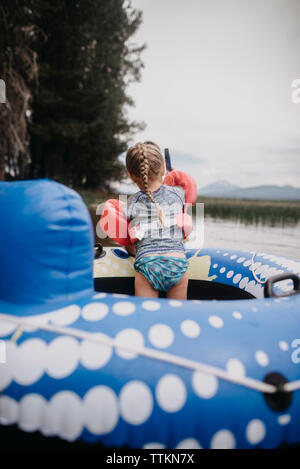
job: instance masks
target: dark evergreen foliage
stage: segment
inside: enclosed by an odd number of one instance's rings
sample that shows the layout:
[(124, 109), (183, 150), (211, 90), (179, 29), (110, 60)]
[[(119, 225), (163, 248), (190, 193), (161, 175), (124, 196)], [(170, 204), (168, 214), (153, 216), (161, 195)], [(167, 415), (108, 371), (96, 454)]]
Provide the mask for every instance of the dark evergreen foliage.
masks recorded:
[(28, 129), (28, 112), (30, 107), (31, 91), (37, 83), (37, 58), (34, 50), (36, 35), (36, 27), (32, 20), (31, 1), (27, 0), (23, 4), (18, 0), (0, 2), (0, 78), (6, 83), (6, 104), (0, 103), (0, 180), (7, 176), (15, 178), (23, 178), (30, 161), (29, 152)]
[(35, 54), (38, 68), (38, 81), (30, 85), (32, 115), (28, 123), (30, 147), (30, 162), (26, 169), (29, 177), (48, 177), (76, 187), (96, 187), (107, 188), (111, 180), (122, 177), (123, 168), (117, 157), (126, 149), (130, 137), (141, 125), (134, 122), (129, 122), (126, 113), (126, 107), (133, 104), (126, 92), (127, 84), (133, 80), (139, 80), (142, 66), (140, 55), (143, 48), (130, 43), (131, 39), (141, 23), (141, 13), (132, 9), (130, 3), (122, 0), (30, 0), (17, 2), (26, 19), (31, 18), (33, 37), (30, 43), (32, 54)]

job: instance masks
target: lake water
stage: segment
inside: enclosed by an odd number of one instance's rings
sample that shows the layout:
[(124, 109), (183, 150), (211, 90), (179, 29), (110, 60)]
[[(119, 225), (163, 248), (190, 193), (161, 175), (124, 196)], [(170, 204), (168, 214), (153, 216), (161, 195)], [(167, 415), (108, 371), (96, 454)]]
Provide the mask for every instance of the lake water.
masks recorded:
[[(203, 247), (216, 247), (238, 249), (243, 249), (251, 251), (257, 250), (271, 254), (275, 254), (292, 259), (300, 260), (300, 224), (295, 225), (275, 226), (247, 224), (237, 221), (232, 220), (216, 219), (205, 217), (204, 226), (204, 242)], [(186, 243), (186, 247), (200, 247), (203, 239), (201, 229), (197, 231), (198, 236)]]

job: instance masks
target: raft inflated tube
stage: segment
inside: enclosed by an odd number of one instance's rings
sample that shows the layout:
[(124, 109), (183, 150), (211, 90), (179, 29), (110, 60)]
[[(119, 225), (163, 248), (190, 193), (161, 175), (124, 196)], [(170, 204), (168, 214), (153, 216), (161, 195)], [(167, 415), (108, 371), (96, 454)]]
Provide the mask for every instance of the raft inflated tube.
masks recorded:
[[(300, 262), (264, 252), (215, 248), (185, 248), (188, 261), (188, 300), (134, 297), (134, 258), (123, 249), (97, 246), (93, 249), (93, 230), (88, 211), (79, 195), (60, 184), (50, 181), (19, 181), (12, 183), (0, 183), (0, 219), (11, 221), (0, 230), (0, 346), (6, 346), (5, 362), (0, 361), (0, 437), (2, 446), (31, 446), (37, 442), (43, 447), (53, 447), (53, 436), (66, 440), (64, 446), (76, 442), (112, 447), (186, 449), (207, 448), (272, 448), (300, 443), (300, 346), (299, 341), (300, 319)], [(14, 241), (21, 225), (22, 233), (17, 251)]]

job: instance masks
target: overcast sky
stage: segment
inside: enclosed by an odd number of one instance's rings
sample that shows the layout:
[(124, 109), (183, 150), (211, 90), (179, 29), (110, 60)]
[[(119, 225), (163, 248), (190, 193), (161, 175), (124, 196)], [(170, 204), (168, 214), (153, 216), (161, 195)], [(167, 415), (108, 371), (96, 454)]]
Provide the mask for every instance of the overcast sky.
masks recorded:
[(143, 23), (134, 38), (135, 42), (148, 44), (141, 57), (145, 65), (140, 83), (131, 85), (128, 91), (136, 106), (128, 111), (130, 118), (147, 123), (146, 130), (135, 136), (135, 141), (154, 140), (162, 149), (169, 146), (175, 168), (187, 171), (195, 177), (199, 187), (222, 179), (244, 187), (265, 184), (290, 184), (300, 187), (300, 104), (294, 104), (291, 99), (291, 82), (300, 76), (300, 0), (133, 0), (132, 5), (143, 11)]

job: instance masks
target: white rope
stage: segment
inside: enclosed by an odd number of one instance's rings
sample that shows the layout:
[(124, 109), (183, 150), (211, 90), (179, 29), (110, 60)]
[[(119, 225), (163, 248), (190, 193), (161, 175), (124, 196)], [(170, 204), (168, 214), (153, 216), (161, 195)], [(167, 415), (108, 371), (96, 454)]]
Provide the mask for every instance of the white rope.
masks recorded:
[(300, 389), (300, 380), (296, 380), (296, 381), (285, 383), (283, 386), (283, 390), (287, 392), (292, 392)]
[(154, 359), (190, 369), (213, 375), (217, 377), (236, 384), (264, 393), (274, 394), (277, 390), (276, 386), (262, 382), (258, 380), (246, 377), (237, 377), (232, 375), (225, 370), (196, 361), (172, 354), (145, 347), (137, 347), (132, 345), (119, 343), (118, 341), (107, 336), (95, 336), (94, 334), (76, 329), (46, 324), (39, 324), (22, 318), (18, 318), (5, 314), (0, 314), (0, 319), (20, 325), (27, 326), (60, 334), (67, 335), (99, 344), (103, 344), (120, 349), (122, 349), (142, 355), (148, 358)]
[[(262, 284), (266, 283), (267, 279), (263, 281), (257, 277), (257, 276), (254, 270), (255, 265), (254, 262), (254, 258), (255, 256), (258, 251), (257, 250), (253, 253), (251, 261), (251, 269), (253, 276), (258, 283)], [(299, 276), (300, 272), (292, 272), (290, 273), (294, 273)]]
[(252, 273), (255, 279), (258, 283), (263, 284), (267, 281), (265, 280), (263, 281), (257, 277), (255, 272), (254, 269), (254, 258), (257, 252), (258, 252), (257, 250), (253, 253), (251, 261)]

